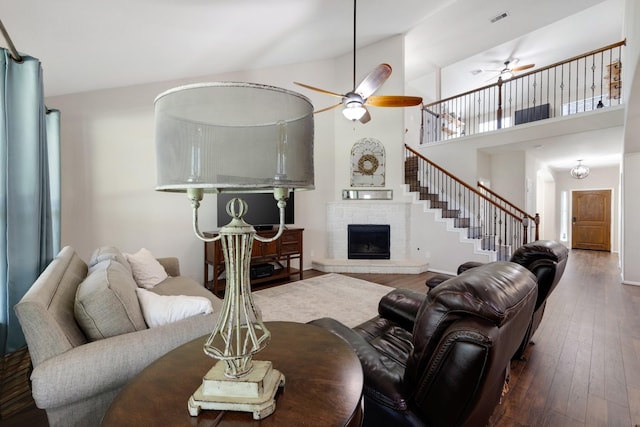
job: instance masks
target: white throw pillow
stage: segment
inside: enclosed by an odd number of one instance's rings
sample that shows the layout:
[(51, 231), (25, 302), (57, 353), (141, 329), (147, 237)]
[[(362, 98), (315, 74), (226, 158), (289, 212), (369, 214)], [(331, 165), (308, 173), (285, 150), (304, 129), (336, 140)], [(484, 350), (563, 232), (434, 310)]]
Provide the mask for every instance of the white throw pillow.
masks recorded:
[(127, 260), (130, 264), (134, 279), (139, 287), (150, 289), (167, 278), (168, 276), (164, 268), (157, 260), (150, 251), (142, 247), (139, 251), (134, 254), (125, 254)]
[(138, 287), (136, 290), (145, 321), (149, 327), (155, 327), (174, 322), (193, 316), (200, 314), (208, 314), (213, 312), (212, 302), (207, 298), (199, 296), (176, 295), (176, 296), (159, 295), (153, 292)]

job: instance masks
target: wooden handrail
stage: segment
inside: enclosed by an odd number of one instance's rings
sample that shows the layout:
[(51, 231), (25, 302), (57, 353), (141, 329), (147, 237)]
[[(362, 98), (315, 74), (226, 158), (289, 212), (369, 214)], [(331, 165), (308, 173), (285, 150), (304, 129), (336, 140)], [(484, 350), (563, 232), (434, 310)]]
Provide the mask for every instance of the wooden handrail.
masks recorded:
[[(487, 208), (494, 210), (509, 221), (499, 220), (492, 225), (479, 225), (486, 232), (485, 226), (496, 231), (498, 224), (504, 224), (503, 232), (507, 230), (509, 222), (521, 228), (521, 233), (517, 232), (514, 236), (510, 237), (505, 234), (488, 234), (500, 238), (499, 242), (505, 241), (508, 246), (526, 244), (531, 236), (535, 240), (539, 240), (539, 228), (540, 218), (538, 214), (531, 216), (507, 200), (478, 183), (480, 189), (486, 189), (489, 193), (480, 191), (437, 164), (428, 159), (414, 149), (405, 144), (405, 159), (416, 159), (415, 179), (406, 183), (412, 185), (419, 185), (410, 191), (418, 191), (422, 194), (422, 189), (426, 189), (435, 183), (435, 187), (442, 193), (450, 197), (455, 194), (458, 198), (462, 197), (466, 201), (450, 199), (441, 200), (435, 193), (436, 199), (428, 198), (434, 203), (440, 201), (450, 203), (446, 209), (461, 210), (472, 215), (466, 219), (474, 218), (480, 221), (482, 217), (481, 212), (487, 212)], [(405, 171), (405, 181), (410, 175), (406, 172), (414, 171), (413, 166)], [(442, 177), (433, 182), (434, 176)], [(478, 202), (471, 202), (474, 198)], [(534, 231), (533, 237), (529, 234)], [(494, 216), (494, 221), (499, 217)], [(454, 194), (450, 193), (453, 188)]]
[(622, 46), (626, 46), (626, 39), (619, 42), (611, 44), (602, 48), (596, 49), (584, 54), (578, 55), (571, 58), (563, 60), (547, 66), (530, 71), (525, 73), (519, 74), (516, 78), (518, 79), (526, 77), (533, 74), (545, 71), (549, 69), (553, 68), (594, 55), (614, 48)]
[(456, 176), (432, 161), (428, 159), (407, 145), (405, 143), (405, 149), (415, 155), (419, 158), (433, 166), (445, 175), (464, 186), (470, 191), (497, 208), (504, 211), (509, 215), (521, 222), (523, 222), (523, 218), (517, 216), (507, 211), (501, 206), (479, 191), (475, 188)]
[(537, 213), (533, 216), (529, 214), (495, 192), (478, 181), (477, 184), (478, 187), (487, 192), (493, 197), (494, 197), (502, 202), (510, 208), (516, 211), (521, 214), (523, 218), (527, 218), (532, 221), (536, 225), (535, 232), (535, 240), (539, 240), (539, 233), (540, 215)]

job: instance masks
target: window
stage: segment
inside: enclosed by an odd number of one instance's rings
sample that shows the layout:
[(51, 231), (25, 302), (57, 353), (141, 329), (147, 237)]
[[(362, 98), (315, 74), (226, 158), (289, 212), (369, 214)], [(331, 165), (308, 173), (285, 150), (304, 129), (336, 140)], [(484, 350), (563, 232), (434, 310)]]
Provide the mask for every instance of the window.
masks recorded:
[(561, 191), (560, 208), (560, 240), (564, 242), (568, 241), (568, 218), (569, 220), (568, 211), (568, 191)]
[(606, 97), (599, 96), (590, 98), (573, 101), (574, 102), (564, 103), (562, 106), (562, 115), (564, 116), (593, 110), (598, 108), (602, 108), (610, 106), (610, 100)]
[[(479, 133), (485, 132), (492, 131), (497, 129), (497, 122), (498, 121), (494, 120), (493, 121), (489, 121), (480, 123), (478, 129)], [(506, 128), (511, 127), (511, 117), (504, 117), (502, 120), (502, 128)]]

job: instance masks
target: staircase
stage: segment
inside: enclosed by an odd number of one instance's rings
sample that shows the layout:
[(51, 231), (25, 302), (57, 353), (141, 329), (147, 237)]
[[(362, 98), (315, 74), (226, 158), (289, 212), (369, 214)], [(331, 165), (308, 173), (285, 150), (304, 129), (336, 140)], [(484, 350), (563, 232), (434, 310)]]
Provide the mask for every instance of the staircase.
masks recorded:
[(524, 214), (518, 208), (514, 211), (511, 204), (485, 188), (481, 191), (477, 190), (405, 145), (404, 181), (410, 192), (417, 194), (417, 199), (428, 204), (428, 208), (439, 210), (441, 218), (451, 222), (452, 227), (462, 233), (465, 239), (474, 241), (476, 251), (487, 253), (490, 260), (508, 260), (515, 249), (528, 241), (536, 240), (539, 218)]

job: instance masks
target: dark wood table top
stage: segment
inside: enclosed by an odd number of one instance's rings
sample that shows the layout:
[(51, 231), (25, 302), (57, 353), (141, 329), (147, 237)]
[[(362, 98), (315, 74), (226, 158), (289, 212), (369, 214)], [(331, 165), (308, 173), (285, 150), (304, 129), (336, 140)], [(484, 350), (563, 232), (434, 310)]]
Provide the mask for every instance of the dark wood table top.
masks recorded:
[(275, 412), (262, 420), (254, 421), (250, 412), (223, 412), (205, 409), (196, 417), (189, 416), (187, 401), (202, 382), (203, 377), (216, 361), (203, 353), (203, 344), (207, 337), (201, 337), (173, 350), (146, 368), (128, 384), (113, 401), (103, 421), (104, 427), (143, 426), (244, 426), (277, 427), (296, 426), (346, 426), (361, 425), (363, 374), (359, 360), (350, 347), (340, 338), (317, 326), (290, 322), (265, 322), (272, 335), (269, 345), (255, 356), (255, 360), (269, 360), (285, 377), (285, 386), (277, 392)]

